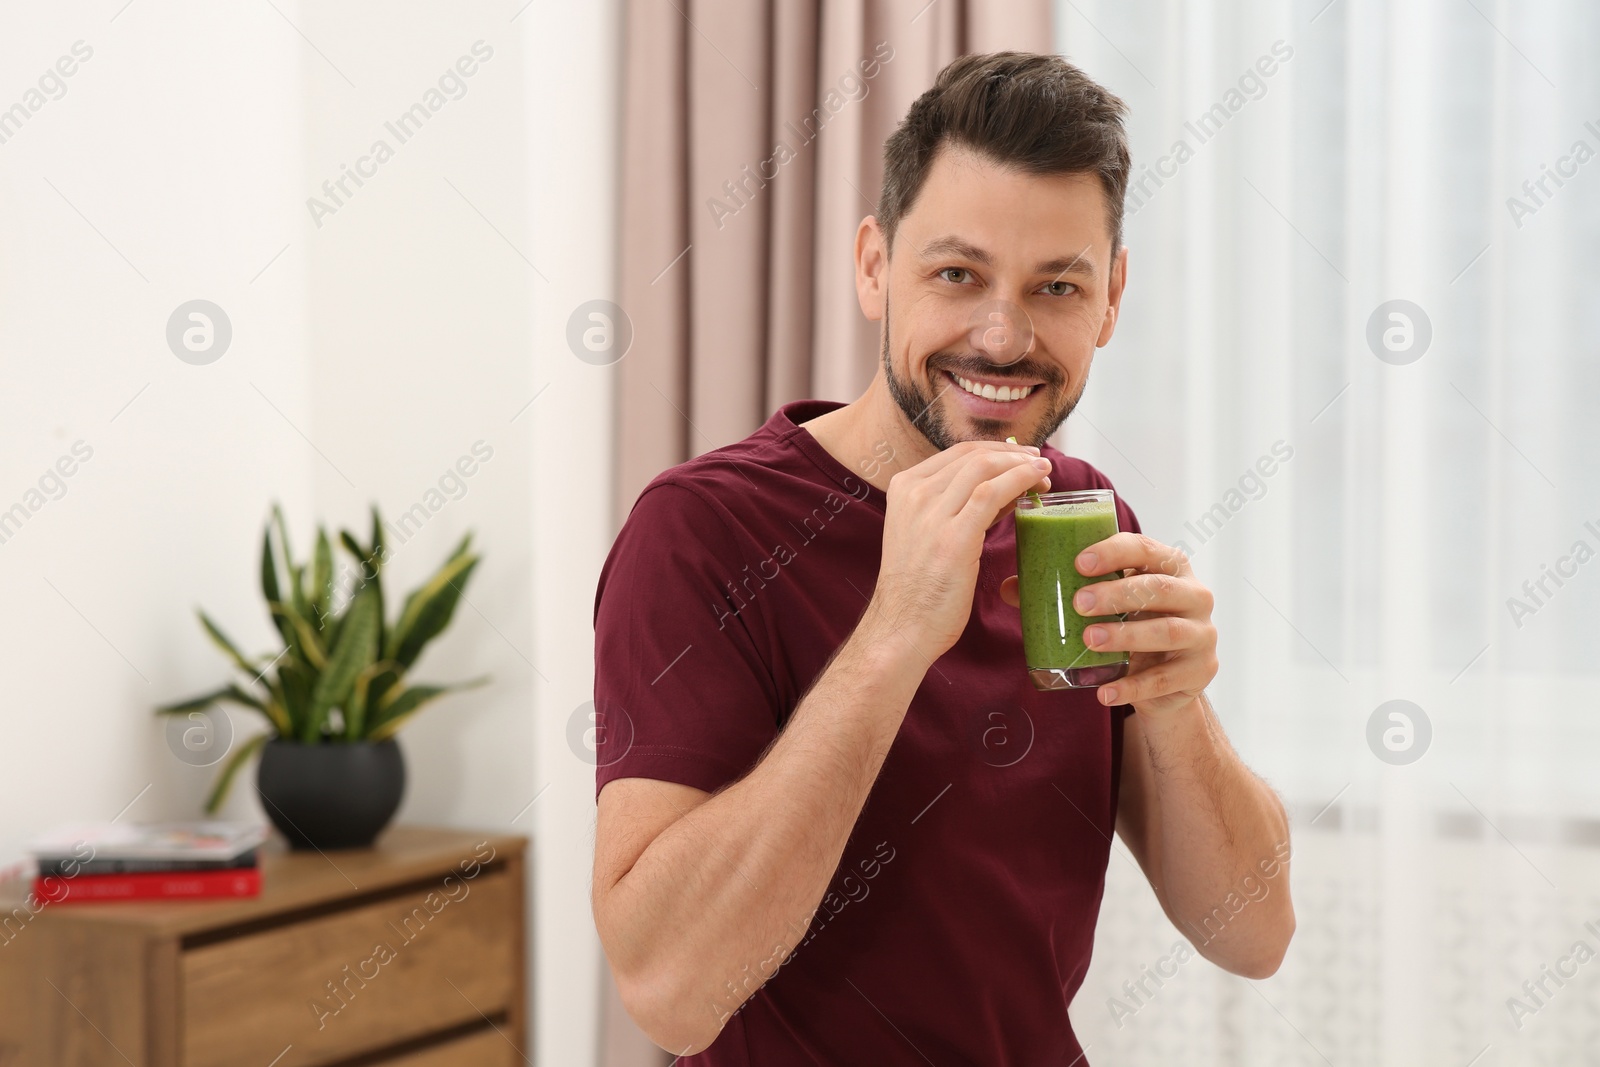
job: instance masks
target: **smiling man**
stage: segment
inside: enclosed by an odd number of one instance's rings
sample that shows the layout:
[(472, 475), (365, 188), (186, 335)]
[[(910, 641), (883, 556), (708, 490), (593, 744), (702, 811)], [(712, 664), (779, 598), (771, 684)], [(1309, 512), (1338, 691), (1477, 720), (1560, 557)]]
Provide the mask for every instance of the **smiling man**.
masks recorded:
[(1038, 692), (1025, 671), (1016, 598), (1014, 500), (1029, 491), (1110, 488), (1104, 474), (1046, 444), (1082, 396), (1095, 350), (1111, 340), (1128, 272), (1120, 225), (1129, 165), (1120, 101), (1056, 55), (963, 56), (944, 70), (887, 142), (880, 210), (860, 223), (855, 246), (857, 293), (864, 315), (882, 323), (880, 368), (864, 395), (848, 404), (804, 400), (784, 405), (751, 437), (666, 471), (642, 492), (605, 565), (596, 602), (597, 805), (593, 913), (625, 1006), (649, 1037), (690, 1064), (1083, 1064), (1067, 1010), (1088, 966), (1113, 832), (1138, 862), (1168, 917), (1199, 954), (1235, 973), (1260, 978), (1276, 971), (1293, 933), (1287, 820), (1276, 796), (1233, 753), (1203, 692), (1217, 671), (1211, 597), (1179, 552), (1142, 535), (1132, 512), (1119, 502), (1119, 533), (1077, 557), (1082, 574), (1118, 576), (1078, 595), (1083, 614), (1125, 616), (1084, 635), (1093, 648), (1132, 652), (1129, 675), (1093, 690)]

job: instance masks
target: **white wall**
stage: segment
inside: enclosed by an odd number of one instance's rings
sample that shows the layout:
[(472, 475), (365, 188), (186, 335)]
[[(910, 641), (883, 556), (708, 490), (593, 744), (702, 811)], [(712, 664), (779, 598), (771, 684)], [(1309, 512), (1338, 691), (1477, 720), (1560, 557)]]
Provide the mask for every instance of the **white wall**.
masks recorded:
[(609, 509), (613, 431), (612, 386), (615, 369), (579, 361), (567, 345), (567, 319), (579, 305), (594, 299), (616, 299), (613, 282), (619, 34), (617, 3), (551, 5), (534, 25), (523, 16), (528, 55), (527, 105), (528, 141), (537, 159), (531, 180), (536, 262), (545, 278), (532, 280), (536, 377), (544, 391), (533, 409), (535, 525), (535, 642), (546, 677), (537, 688), (537, 781), (544, 792), (533, 810), (539, 847), (536, 978), (538, 1013), (546, 1021), (537, 1038), (539, 1064), (594, 1064), (597, 1050), (601, 957), (589, 904), (595, 816), (594, 767), (568, 731), (574, 712), (593, 697), (592, 605), (599, 572), (613, 537)]
[[(581, 363), (565, 348), (565, 318), (579, 301), (610, 295), (616, 16), (610, 3), (572, 12), (501, 3), (230, 6), (109, 2), (90, 14), (10, 8), (0, 18), (0, 109), (18, 101), (34, 79), (81, 38), (94, 54), (0, 149), (0, 510), (16, 502), (80, 438), (94, 453), (0, 550), (0, 725), (0, 853), (56, 822), (110, 819), (137, 796), (126, 820), (194, 817), (214, 773), (175, 760), (149, 707), (220, 681), (227, 672), (192, 617), (200, 604), (248, 648), (272, 647), (254, 565), (268, 502), (282, 500), (301, 554), (317, 519), (365, 535), (369, 502), (393, 518), (420, 502), (475, 444), (494, 450), (392, 558), (391, 590), (416, 585), (468, 528), (485, 554), (451, 629), (418, 666), (427, 681), (491, 674), (494, 684), (432, 707), (401, 734), (411, 779), (399, 819), (537, 835), (530, 917), (536, 1063), (594, 1062), (599, 958), (587, 901), (593, 822), (593, 768), (567, 746), (567, 719), (590, 694), (592, 589), (609, 540), (610, 370)], [(165, 321), (181, 301), (215, 300), (233, 322), (232, 346), (216, 363), (192, 367), (167, 350)], [(405, 143), (387, 128), (465, 55), (474, 71)], [(366, 157), (380, 138), (394, 153), (334, 202), (320, 187)], [(248, 778), (230, 800), (228, 815), (261, 818)], [(308, 197), (336, 208), (314, 219)], [(241, 736), (260, 727), (239, 715)]]
[[(396, 550), (388, 568), (395, 594), (424, 580), (468, 529), (485, 555), (446, 634), (419, 665), (418, 678), (449, 680), (489, 673), (493, 685), (450, 698), (425, 712), (401, 735), (414, 773), (399, 819), (530, 832), (528, 815), (511, 824), (529, 798), (535, 675), (528, 590), (531, 542), (529, 417), (510, 420), (533, 392), (525, 277), (530, 269), (453, 189), (452, 182), (514, 243), (527, 247), (525, 169), (520, 122), (522, 67), (520, 41), (497, 4), (307, 8), (300, 27), (329, 60), (302, 46), (307, 145), (289, 239), (309, 260), (308, 311), (312, 389), (300, 402), (314, 446), (284, 438), (309, 455), (320, 512), (367, 539), (369, 501), (393, 521), (419, 503), (427, 521)], [(440, 108), (403, 142), (386, 126), (421, 101), (463, 55), (474, 74), (447, 81)], [(321, 186), (359, 167), (373, 173), (360, 187), (347, 178), (336, 202)], [(363, 162), (380, 139), (394, 154), (386, 162)], [(333, 209), (312, 219), (311, 197)], [(449, 473), (464, 455), (469, 478)]]
[[(277, 497), (303, 523), (313, 510), (314, 457), (261, 394), (304, 421), (309, 375), (304, 247), (292, 248), (255, 279), (292, 230), (302, 184), (296, 42), (264, 22), (196, 5), (136, 5), (110, 22), (116, 8), (11, 7), (0, 18), (0, 109), (11, 105), (79, 39), (93, 53), (66, 82), (66, 95), (46, 103), (0, 146), (0, 487), (0, 508), (22, 501), (44, 471), (80, 439), (93, 455), (0, 548), (0, 686), (6, 693), (0, 761), (0, 840), (12, 845), (58, 821), (111, 819), (137, 796), (128, 820), (193, 814), (211, 777), (172, 758), (149, 707), (221, 679), (224, 664), (201, 636), (191, 609), (201, 603), (244, 644), (264, 649), (270, 636), (249, 563), (268, 501)], [(177, 304), (200, 296), (223, 306), (235, 328), (230, 350), (207, 367), (184, 364), (166, 347), (166, 320)]]

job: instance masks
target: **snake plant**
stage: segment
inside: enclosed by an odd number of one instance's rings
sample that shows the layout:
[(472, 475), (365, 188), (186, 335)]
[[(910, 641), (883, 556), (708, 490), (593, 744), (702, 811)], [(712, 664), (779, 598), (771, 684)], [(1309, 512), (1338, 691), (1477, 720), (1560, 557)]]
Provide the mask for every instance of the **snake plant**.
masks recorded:
[(282, 649), (256, 658), (246, 655), (203, 610), (196, 610), (203, 630), (247, 681), (234, 681), (195, 697), (156, 708), (157, 715), (187, 714), (227, 702), (260, 712), (271, 728), (231, 751), (205, 806), (208, 814), (218, 810), (238, 770), (272, 737), (308, 744), (382, 741), (388, 738), (424, 706), (447, 692), (484, 684), (483, 678), (453, 685), (411, 684), (407, 675), (427, 644), (444, 630), (480, 557), (470, 551), (470, 532), (426, 582), (406, 596), (393, 622), (386, 622), (382, 567), (392, 553), (384, 543), (382, 522), (374, 506), (370, 542), (363, 547), (349, 531), (340, 531), (339, 542), (356, 566), (349, 594), (336, 606), (333, 548), (325, 529), (319, 526), (310, 562), (295, 563), (281, 511), (275, 504), (263, 534), (260, 574), (261, 590)]

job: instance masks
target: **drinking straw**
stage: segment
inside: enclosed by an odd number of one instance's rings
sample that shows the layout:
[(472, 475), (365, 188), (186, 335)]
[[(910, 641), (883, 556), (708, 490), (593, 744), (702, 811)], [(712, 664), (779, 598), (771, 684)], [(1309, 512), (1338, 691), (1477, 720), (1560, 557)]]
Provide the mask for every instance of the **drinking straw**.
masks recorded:
[[(1038, 493), (1034, 490), (1030, 490), (1029, 494), (1036, 506), (1041, 508), (1044, 506)], [(1006, 442), (1013, 444), (1020, 444), (1014, 436), (1007, 436)]]

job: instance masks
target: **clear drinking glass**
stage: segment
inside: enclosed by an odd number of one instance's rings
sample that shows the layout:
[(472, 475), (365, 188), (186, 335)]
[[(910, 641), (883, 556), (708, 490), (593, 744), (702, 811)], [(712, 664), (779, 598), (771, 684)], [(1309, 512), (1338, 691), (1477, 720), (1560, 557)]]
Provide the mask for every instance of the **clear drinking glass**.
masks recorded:
[(1117, 572), (1089, 578), (1079, 574), (1074, 563), (1080, 551), (1118, 532), (1114, 492), (1098, 489), (1032, 494), (1017, 501), (1015, 514), (1020, 606), (1026, 664), (1033, 684), (1040, 690), (1092, 688), (1126, 675), (1130, 656), (1127, 651), (1095, 651), (1083, 644), (1083, 630), (1094, 622), (1120, 622), (1120, 616), (1083, 617), (1073, 608), (1073, 596), (1084, 585), (1120, 577)]

